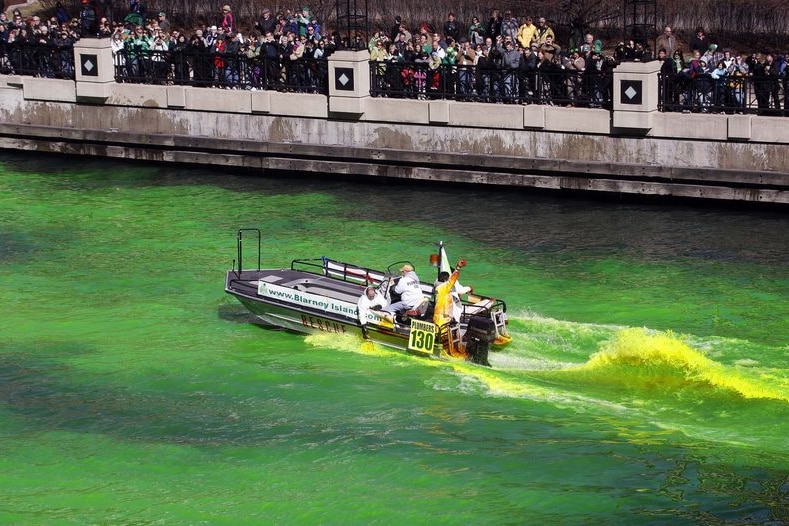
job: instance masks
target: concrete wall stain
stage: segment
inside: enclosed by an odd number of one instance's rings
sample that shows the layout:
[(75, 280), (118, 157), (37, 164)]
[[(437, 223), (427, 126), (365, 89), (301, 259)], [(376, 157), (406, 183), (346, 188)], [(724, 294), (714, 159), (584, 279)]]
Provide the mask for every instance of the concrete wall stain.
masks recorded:
[[(228, 113), (154, 107), (155, 98), (146, 99), (150, 106), (95, 105), (25, 100), (19, 88), (0, 88), (0, 145), (20, 148), (161, 161), (192, 158), (195, 162), (213, 162), (209, 150), (227, 149), (223, 161), (231, 165), (249, 165), (260, 152), (272, 151), (273, 166), (314, 166), (316, 170), (325, 170), (325, 163), (304, 164), (300, 155), (319, 159), (327, 153), (326, 146), (340, 153), (325, 160), (356, 157), (359, 162), (336, 165), (337, 172), (377, 174), (392, 177), (443, 180), (473, 180), (490, 184), (519, 184), (552, 188), (605, 189), (601, 167), (620, 178), (650, 175), (669, 179), (679, 173), (723, 186), (735, 171), (741, 185), (745, 174), (753, 174), (753, 183), (758, 185), (763, 173), (770, 174), (772, 201), (789, 203), (789, 148), (787, 144), (704, 140), (680, 140), (650, 137), (625, 137), (528, 129), (475, 128), (440, 125), (371, 122), (263, 114)], [(633, 181), (630, 191), (666, 195), (678, 192), (669, 185), (651, 186)], [(767, 195), (759, 186), (749, 192), (732, 187), (728, 192), (728, 197), (763, 201)], [(542, 170), (542, 179), (524, 179), (520, 174), (534, 166)], [(405, 158), (425, 161), (418, 171), (400, 161)], [(206, 136), (220, 141), (201, 152)], [(566, 174), (592, 174), (580, 179)], [(441, 163), (440, 170), (431, 169), (431, 163)], [(769, 124), (780, 132), (783, 123)], [(168, 147), (176, 143), (183, 145), (181, 150)], [(41, 128), (26, 132), (25, 125)], [(560, 168), (554, 176), (545, 170)]]

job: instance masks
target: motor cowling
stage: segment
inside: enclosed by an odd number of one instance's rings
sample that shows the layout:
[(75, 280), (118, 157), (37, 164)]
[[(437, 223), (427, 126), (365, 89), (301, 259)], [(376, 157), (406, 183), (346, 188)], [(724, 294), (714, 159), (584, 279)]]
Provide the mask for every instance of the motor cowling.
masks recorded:
[(488, 317), (478, 316), (473, 316), (469, 320), (464, 338), (466, 342), (466, 351), (471, 362), (490, 367), (488, 356), (492, 344), (495, 340), (496, 336), (496, 329), (494, 321)]

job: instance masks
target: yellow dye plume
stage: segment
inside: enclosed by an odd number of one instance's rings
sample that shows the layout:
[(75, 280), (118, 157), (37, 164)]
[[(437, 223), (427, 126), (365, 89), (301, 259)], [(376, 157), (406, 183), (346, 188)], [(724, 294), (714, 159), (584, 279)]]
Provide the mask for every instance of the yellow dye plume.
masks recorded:
[(651, 378), (653, 383), (660, 378), (669, 386), (680, 381), (691, 383), (703, 383), (716, 387), (733, 391), (746, 398), (765, 398), (789, 401), (789, 394), (777, 386), (766, 385), (767, 378), (757, 379), (746, 378), (741, 372), (713, 361), (691, 347), (671, 332), (656, 332), (641, 328), (628, 328), (618, 332), (616, 337), (590, 358), (580, 370), (589, 372), (613, 368), (627, 368), (637, 373), (648, 374), (652, 372), (658, 372), (657, 378)]
[(364, 340), (358, 336), (354, 335), (342, 335), (321, 333), (306, 335), (305, 342), (315, 347), (326, 347), (348, 352), (353, 352), (365, 354), (384, 355), (390, 353), (386, 349), (369, 341)]

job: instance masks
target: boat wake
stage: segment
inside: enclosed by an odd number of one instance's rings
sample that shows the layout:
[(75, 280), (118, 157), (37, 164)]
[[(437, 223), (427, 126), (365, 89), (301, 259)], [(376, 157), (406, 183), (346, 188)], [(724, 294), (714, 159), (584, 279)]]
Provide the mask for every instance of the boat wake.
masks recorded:
[(643, 328), (623, 328), (581, 367), (577, 369), (576, 374), (588, 376), (598, 382), (616, 383), (629, 388), (646, 389), (673, 393), (683, 389), (711, 389), (723, 393), (731, 393), (745, 399), (769, 399), (789, 402), (786, 378), (781, 379), (762, 374), (751, 368), (724, 365), (711, 359), (699, 350), (692, 347), (685, 339), (670, 332), (653, 331)]
[[(762, 399), (789, 402), (789, 379), (785, 375), (768, 373), (743, 360), (736, 361), (734, 365), (725, 365), (709, 357), (715, 350), (711, 339), (691, 343), (691, 338), (664, 331), (608, 325), (583, 324), (545, 318), (529, 312), (510, 317), (513, 341), (507, 348), (489, 355), (492, 369), (468, 363), (430, 359), (401, 353), (355, 337), (320, 334), (308, 335), (306, 340), (310, 345), (369, 355), (406, 357), (403, 364), (413, 361), (444, 368), (463, 378), (461, 385), (455, 384), (453, 388), (480, 395), (547, 400), (558, 402), (582, 401), (608, 407), (622, 407), (621, 403), (606, 401), (627, 393), (626, 398), (643, 400), (651, 398), (685, 396), (695, 399), (725, 396), (747, 399)], [(436, 387), (444, 390), (448, 385), (442, 381)]]

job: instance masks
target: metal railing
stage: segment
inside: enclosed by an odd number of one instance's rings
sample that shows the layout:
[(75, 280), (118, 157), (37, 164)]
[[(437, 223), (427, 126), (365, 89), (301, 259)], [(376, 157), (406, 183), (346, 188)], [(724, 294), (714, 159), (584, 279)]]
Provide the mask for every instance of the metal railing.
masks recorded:
[[(602, 73), (594, 69), (578, 72), (557, 67), (526, 70), (443, 64), (432, 69), (427, 62), (374, 62), (370, 63), (370, 92), (373, 97), (432, 99), (512, 104), (537, 104), (612, 109), (612, 71)], [(122, 83), (169, 84), (235, 89), (253, 89), (328, 94), (328, 63), (326, 59), (300, 58), (295, 60), (210, 52), (178, 51), (138, 51), (124, 49), (114, 55), (116, 81)], [(731, 76), (717, 80), (707, 73), (691, 77), (662, 74), (658, 75), (658, 110), (663, 112), (734, 113), (766, 115), (789, 115), (789, 76)], [(28, 75), (46, 78), (75, 79), (74, 44), (64, 45), (14, 42), (0, 47), (0, 74)]]
[(0, 74), (9, 74), (35, 76), (47, 78), (74, 79), (74, 58), (73, 45), (44, 44), (15, 41), (0, 48)]
[(114, 58), (116, 82), (169, 85), (170, 84), (235, 89), (273, 90), (328, 94), (328, 63), (326, 59), (300, 58), (295, 60), (264, 57), (251, 58), (245, 55), (222, 53), (198, 53), (187, 51), (137, 51), (125, 49), (116, 53)]
[(595, 70), (580, 72), (559, 67), (538, 68), (528, 71), (516, 69), (486, 68), (480, 66), (444, 65), (432, 68), (425, 62), (370, 62), (371, 96), (422, 99), (438, 99), (513, 104), (539, 104), (581, 107), (612, 108), (612, 77)]
[(708, 74), (700, 74), (692, 77), (680, 75), (671, 75), (659, 74), (659, 110), (664, 112), (749, 114), (768, 115), (786, 115), (787, 97), (789, 93), (789, 77), (771, 77), (733, 76), (716, 79)]

